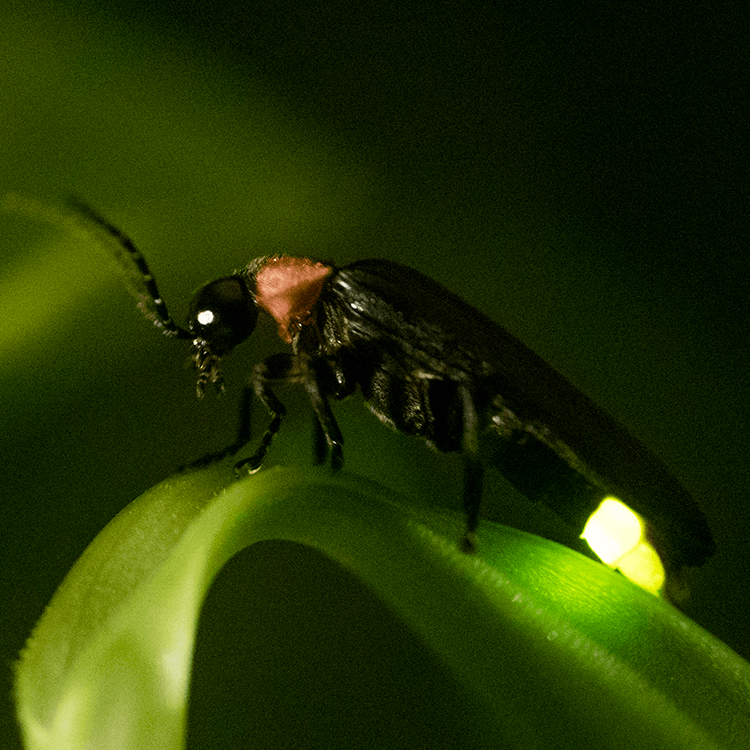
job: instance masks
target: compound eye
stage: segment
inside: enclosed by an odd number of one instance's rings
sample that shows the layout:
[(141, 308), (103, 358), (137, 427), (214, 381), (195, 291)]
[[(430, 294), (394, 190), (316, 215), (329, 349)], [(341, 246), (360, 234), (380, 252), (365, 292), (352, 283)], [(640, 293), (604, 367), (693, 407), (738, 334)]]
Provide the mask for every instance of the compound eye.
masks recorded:
[(249, 337), (255, 327), (257, 320), (257, 309), (253, 298), (243, 280), (236, 277), (226, 277), (212, 282), (201, 288), (194, 296), (189, 309), (188, 328), (192, 334), (208, 343), (215, 355), (228, 351)]

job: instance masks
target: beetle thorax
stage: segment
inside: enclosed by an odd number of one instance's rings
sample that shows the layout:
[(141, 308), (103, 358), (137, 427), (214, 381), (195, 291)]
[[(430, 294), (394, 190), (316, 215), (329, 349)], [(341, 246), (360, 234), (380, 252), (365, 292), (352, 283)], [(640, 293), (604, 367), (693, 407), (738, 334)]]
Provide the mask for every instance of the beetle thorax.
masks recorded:
[(279, 334), (284, 341), (291, 343), (293, 334), (300, 326), (311, 322), (313, 309), (316, 305), (326, 279), (333, 271), (333, 267), (309, 259), (286, 256), (276, 256), (268, 258), (255, 275), (255, 298), (257, 303), (277, 321)]

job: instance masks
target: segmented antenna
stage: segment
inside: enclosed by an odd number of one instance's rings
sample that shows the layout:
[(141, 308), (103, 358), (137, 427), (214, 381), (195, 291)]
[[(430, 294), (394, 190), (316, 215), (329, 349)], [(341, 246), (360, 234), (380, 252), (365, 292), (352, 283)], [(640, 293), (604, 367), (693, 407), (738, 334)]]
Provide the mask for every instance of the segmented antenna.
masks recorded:
[(70, 203), (81, 218), (88, 220), (98, 236), (112, 249), (115, 258), (124, 274), (125, 283), (131, 293), (135, 298), (139, 309), (145, 317), (157, 326), (167, 336), (181, 338), (193, 338), (190, 333), (176, 324), (170, 315), (166, 305), (160, 294), (153, 276), (144, 257), (128, 237), (81, 200), (75, 197), (70, 199)]

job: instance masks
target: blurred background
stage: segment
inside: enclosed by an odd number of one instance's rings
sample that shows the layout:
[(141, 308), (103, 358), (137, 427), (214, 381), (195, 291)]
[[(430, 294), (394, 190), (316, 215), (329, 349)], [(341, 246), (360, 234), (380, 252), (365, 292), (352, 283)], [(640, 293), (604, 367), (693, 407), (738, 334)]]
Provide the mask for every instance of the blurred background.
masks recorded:
[[(709, 520), (719, 550), (696, 579), (688, 614), (747, 659), (750, 654), (749, 384), (747, 196), (747, 10), (680, 4), (599, 3), (518, 5), (457, 1), (380, 3), (272, 2), (138, 5), (90, 1), (27, 4), (11, 1), (0, 8), (0, 198), (0, 373), (2, 457), (0, 745), (20, 748), (10, 697), (13, 661), (58, 584), (92, 538), (122, 507), (183, 463), (228, 443), (233, 436), (239, 389), (252, 362), (277, 348), (270, 325), (227, 361), (228, 396), (196, 401), (185, 347), (161, 337), (138, 314), (107, 254), (28, 202), (61, 209), (70, 193), (82, 197), (130, 235), (145, 254), (174, 315), (181, 321), (192, 290), (264, 253), (310, 254), (342, 263), (383, 256), (416, 267), (432, 276), (518, 336), (624, 424), (665, 461), (696, 498)], [(458, 465), (382, 428), (355, 400), (337, 409), (347, 441), (347, 467), (413, 496), (461, 498)], [(309, 422), (303, 399), (288, 395), (292, 415), (274, 449), (274, 461), (308, 460)], [(251, 564), (291, 574), (313, 564), (271, 547)], [(519, 506), (496, 476), (488, 489), (494, 518), (511, 523)], [(411, 655), (409, 648), (380, 636), (383, 649)], [(398, 630), (381, 612), (385, 634)], [(356, 620), (365, 604), (347, 610)]]

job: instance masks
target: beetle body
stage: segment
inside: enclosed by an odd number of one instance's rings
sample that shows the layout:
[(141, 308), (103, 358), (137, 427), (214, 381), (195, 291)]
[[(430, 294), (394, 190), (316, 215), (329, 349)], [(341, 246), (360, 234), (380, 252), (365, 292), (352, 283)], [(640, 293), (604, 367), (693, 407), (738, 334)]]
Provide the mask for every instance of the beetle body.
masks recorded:
[[(293, 357), (307, 359), (322, 395), (343, 398), (359, 388), (377, 418), (401, 432), (425, 438), (440, 452), (464, 452), (470, 474), (464, 496), (470, 534), (475, 528), (480, 499), (482, 463), (490, 459), (529, 499), (543, 501), (569, 522), (581, 526), (605, 495), (616, 495), (650, 521), (651, 542), (674, 567), (701, 565), (714, 547), (705, 519), (690, 495), (655, 456), (581, 392), (511, 334), (433, 280), (408, 267), (385, 260), (365, 260), (331, 270), (312, 309), (314, 313), (292, 336)], [(263, 388), (262, 368), (254, 380)], [(483, 444), (489, 446), (490, 456), (481, 456)]]
[[(273, 390), (277, 383), (297, 383), (305, 387), (334, 468), (343, 462), (343, 440), (329, 403), (360, 390), (372, 412), (383, 422), (405, 434), (425, 438), (440, 452), (461, 452), (465, 463), (464, 505), (468, 522), (462, 548), (473, 549), (481, 498), (483, 466), (491, 461), (529, 498), (545, 503), (566, 520), (580, 527), (606, 495), (615, 495), (648, 521), (647, 536), (669, 571), (702, 564), (714, 549), (709, 528), (695, 501), (658, 459), (594, 403), (510, 333), (440, 285), (411, 268), (387, 260), (363, 260), (339, 268), (310, 259), (275, 256), (258, 257), (240, 271), (202, 287), (191, 303), (187, 329), (177, 326), (169, 316), (141, 254), (125, 236), (89, 208), (78, 203), (77, 208), (118, 245), (121, 263), (135, 276), (145, 278), (135, 290), (142, 311), (169, 335), (192, 340), (199, 396), (208, 382), (221, 387), (220, 359), (251, 334), (259, 314), (271, 315), (290, 351), (274, 355), (254, 367), (247, 391), (266, 405), (272, 420), (253, 456), (238, 463), (237, 469), (258, 470), (286, 412)], [(216, 457), (234, 453), (250, 439), (248, 419), (242, 418), (239, 439)]]

